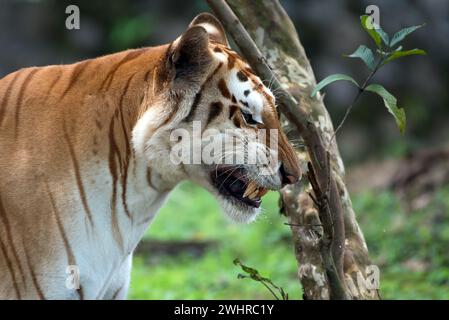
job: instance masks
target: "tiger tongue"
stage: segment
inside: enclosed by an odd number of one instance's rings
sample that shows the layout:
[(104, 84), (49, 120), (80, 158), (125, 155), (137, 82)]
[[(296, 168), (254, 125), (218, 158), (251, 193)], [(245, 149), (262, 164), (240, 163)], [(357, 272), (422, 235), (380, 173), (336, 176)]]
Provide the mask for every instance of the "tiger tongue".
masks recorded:
[(260, 198), (263, 197), (268, 191), (268, 189), (261, 187), (260, 186), (259, 193), (256, 195)]

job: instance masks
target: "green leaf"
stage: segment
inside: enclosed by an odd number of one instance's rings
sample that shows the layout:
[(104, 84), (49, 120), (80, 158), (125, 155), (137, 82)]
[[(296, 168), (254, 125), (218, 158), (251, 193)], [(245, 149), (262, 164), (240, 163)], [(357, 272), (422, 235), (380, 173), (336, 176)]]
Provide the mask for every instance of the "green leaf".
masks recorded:
[[(273, 290), (274, 289), (278, 291), (281, 295), (281, 296), (284, 300), (288, 300), (288, 295), (283, 289), (283, 288), (276, 286), (271, 280), (271, 279), (261, 276), (257, 270), (253, 268), (249, 267), (245, 265), (237, 258), (232, 262), (237, 266), (240, 266), (243, 271), (249, 275), (240, 274), (240, 272), (237, 276), (238, 279), (248, 279), (248, 278), (261, 283), (265, 286), (276, 299), (279, 300), (279, 298)], [(269, 285), (271, 285), (271, 289)]]
[(392, 47), (401, 41), (408, 35), (420, 28), (424, 26), (426, 24), (422, 24), (422, 25), (413, 26), (404, 28), (397, 32), (393, 37), (390, 43), (391, 48)]
[(260, 275), (259, 274), (257, 270), (253, 268), (249, 267), (245, 265), (237, 258), (232, 262), (236, 265), (241, 267), (241, 269), (252, 277), (256, 277)]
[(361, 24), (365, 31), (369, 34), (376, 44), (377, 48), (381, 48), (381, 38), (379, 34), (375, 29), (375, 25), (371, 16), (366, 15), (362, 15), (360, 18), (361, 20)]
[(386, 46), (388, 47), (390, 46), (390, 42), (388, 34), (378, 25), (376, 24), (374, 24), (375, 32), (377, 32)]
[(388, 48), (390, 42), (388, 34), (377, 24), (374, 22), (372, 17), (367, 15), (363, 15), (362, 17), (361, 15), (361, 22), (362, 26), (373, 39), (375, 42), (378, 48), (382, 47), (381, 43), (384, 42), (384, 43)]
[(426, 55), (426, 53), (424, 50), (418, 49), (411, 49), (413, 50), (400, 51), (396, 51), (393, 53), (387, 58), (383, 64), (384, 65), (396, 59), (407, 56), (414, 55)]
[(353, 83), (358, 87), (359, 87), (358, 83), (351, 77), (347, 75), (343, 74), (333, 74), (320, 81), (315, 87), (310, 95), (313, 98), (319, 90), (320, 90), (326, 86), (336, 81), (344, 80), (345, 81), (349, 81)]
[(405, 112), (403, 108), (397, 106), (397, 99), (382, 86), (378, 84), (371, 84), (365, 88), (366, 91), (370, 91), (375, 93), (382, 97), (384, 104), (388, 110), (394, 117), (397, 125), (402, 135), (404, 133), (406, 124), (406, 117)]
[(364, 45), (360, 45), (356, 51), (350, 55), (346, 55), (346, 57), (355, 58), (359, 58), (363, 60), (370, 70), (373, 70), (375, 67), (375, 62), (372, 50)]

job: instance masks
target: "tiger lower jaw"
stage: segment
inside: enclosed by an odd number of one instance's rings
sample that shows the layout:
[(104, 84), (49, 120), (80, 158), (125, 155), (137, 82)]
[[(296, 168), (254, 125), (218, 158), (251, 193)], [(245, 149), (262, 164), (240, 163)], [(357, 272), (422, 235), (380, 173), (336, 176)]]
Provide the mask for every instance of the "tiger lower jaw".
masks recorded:
[(218, 197), (226, 214), (233, 220), (239, 222), (252, 222), (260, 212), (261, 199), (268, 191), (268, 189), (260, 186), (250, 179), (248, 177), (248, 172), (240, 168), (229, 166), (223, 166), (210, 172), (210, 178), (213, 186), (218, 194)]
[(233, 221), (239, 223), (250, 223), (254, 221), (261, 212), (261, 208), (259, 208), (248, 206), (229, 198), (225, 197), (221, 195), (218, 195), (218, 198), (221, 205), (222, 209), (227, 217), (228, 217)]

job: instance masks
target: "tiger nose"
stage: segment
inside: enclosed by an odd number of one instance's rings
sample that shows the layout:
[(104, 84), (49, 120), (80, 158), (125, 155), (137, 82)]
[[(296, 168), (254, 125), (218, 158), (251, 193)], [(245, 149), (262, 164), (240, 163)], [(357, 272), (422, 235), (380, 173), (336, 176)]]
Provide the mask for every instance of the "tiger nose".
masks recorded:
[(293, 172), (289, 172), (288, 169), (286, 169), (285, 165), (282, 163), (279, 169), (279, 171), (281, 178), (282, 187), (283, 187), (288, 184), (294, 184), (298, 182), (300, 178), (300, 175), (298, 174), (294, 174)]

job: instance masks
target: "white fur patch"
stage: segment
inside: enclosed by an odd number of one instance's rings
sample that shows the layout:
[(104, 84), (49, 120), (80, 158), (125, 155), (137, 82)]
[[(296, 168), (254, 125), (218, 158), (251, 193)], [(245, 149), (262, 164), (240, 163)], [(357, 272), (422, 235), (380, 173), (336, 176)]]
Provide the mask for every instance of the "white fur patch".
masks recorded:
[(157, 112), (158, 108), (150, 108), (150, 110), (146, 111), (142, 117), (138, 120), (132, 132), (132, 144), (136, 153), (139, 157), (143, 157), (144, 154), (146, 141), (149, 139), (152, 133), (152, 128), (155, 128), (160, 121)]
[(214, 55), (217, 59), (218, 60), (223, 63), (227, 62), (228, 60), (227, 56), (224, 53), (220, 52), (214, 52)]
[[(239, 79), (237, 75), (238, 70), (232, 69), (230, 75), (228, 82), (228, 86), (230, 91), (236, 98), (239, 102), (243, 110), (247, 111), (251, 113), (254, 120), (258, 122), (262, 122), (262, 114), (264, 106), (264, 99), (262, 95), (258, 92), (253, 89), (254, 83), (249, 79), (244, 82)], [(248, 103), (249, 108), (245, 107), (241, 102)], [(246, 97), (244, 93), (247, 90), (250, 92)]]

